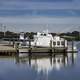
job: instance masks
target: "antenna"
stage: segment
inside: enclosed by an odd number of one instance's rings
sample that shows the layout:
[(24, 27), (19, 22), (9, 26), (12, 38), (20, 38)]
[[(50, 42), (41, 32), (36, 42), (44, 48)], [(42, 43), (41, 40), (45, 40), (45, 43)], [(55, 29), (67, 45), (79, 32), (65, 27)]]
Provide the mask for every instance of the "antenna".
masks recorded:
[(48, 26), (49, 28), (49, 24), (47, 24), (46, 28), (46, 32), (49, 33)]
[(1, 31), (2, 33), (2, 28), (3, 24), (1, 22)]
[(3, 27), (4, 27), (4, 35), (5, 37), (6, 28), (5, 24)]

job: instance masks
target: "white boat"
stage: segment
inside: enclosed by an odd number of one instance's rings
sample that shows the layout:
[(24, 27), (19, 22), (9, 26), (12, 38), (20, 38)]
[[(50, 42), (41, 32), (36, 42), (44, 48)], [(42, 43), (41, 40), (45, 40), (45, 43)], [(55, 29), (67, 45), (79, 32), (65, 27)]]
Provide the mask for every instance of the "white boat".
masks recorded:
[[(37, 32), (37, 35), (34, 35), (34, 39), (35, 40), (31, 41), (30, 45), (32, 46), (30, 47), (44, 47), (44, 48), (48, 47), (52, 47), (60, 50), (61, 48), (61, 50), (66, 49), (68, 50), (66, 51), (72, 51), (72, 49), (70, 46), (69, 48), (68, 41), (63, 38), (59, 37), (61, 36), (55, 35), (57, 36), (52, 36), (48, 31), (48, 30), (45, 31), (41, 32)], [(23, 40), (21, 41), (19, 46), (24, 48), (25, 47), (29, 47), (29, 40), (26, 40), (29, 38), (24, 38), (24, 36), (22, 33), (20, 36), (20, 40)], [(77, 48), (73, 46), (73, 50), (76, 51), (77, 51)]]
[(32, 46), (43, 47), (49, 47), (50, 45), (50, 41), (54, 40), (53, 39), (52, 35), (48, 33), (48, 30), (46, 31), (41, 32), (43, 33), (37, 32), (37, 35), (34, 35), (34, 41), (32, 42), (31, 43)]
[(24, 32), (21, 32), (20, 35), (19, 39), (20, 43), (19, 42), (19, 47), (24, 47), (22, 48), (27, 47), (28, 47), (28, 43), (27, 45), (28, 41), (27, 43), (28, 38), (24, 36)]
[(51, 47), (49, 46), (56, 47), (67, 47), (68, 45), (67, 44), (67, 40), (64, 40), (66, 39), (59, 37), (61, 36), (55, 35), (57, 36), (53, 36), (47, 31), (49, 30), (42, 32), (43, 33), (37, 32), (37, 35), (34, 36), (34, 41), (32, 42), (31, 43), (32, 46), (43, 47)]

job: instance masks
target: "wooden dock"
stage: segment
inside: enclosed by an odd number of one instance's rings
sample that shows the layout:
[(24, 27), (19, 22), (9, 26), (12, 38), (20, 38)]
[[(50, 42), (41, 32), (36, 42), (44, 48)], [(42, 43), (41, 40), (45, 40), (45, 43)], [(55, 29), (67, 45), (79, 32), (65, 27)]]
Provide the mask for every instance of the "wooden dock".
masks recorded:
[(1, 45), (0, 46), (0, 55), (14, 55), (16, 53), (16, 49), (14, 48), (13, 47), (13, 46)]
[(14, 47), (10, 45), (0, 45), (0, 55), (8, 55), (6, 56), (10, 55), (14, 55), (20, 53), (26, 53), (30, 54), (31, 52), (31, 54), (35, 53), (39, 54), (37, 53), (57, 53), (55, 54), (62, 53), (67, 53), (71, 52), (69, 53), (76, 52), (78, 51), (74, 51), (72, 47), (71, 50), (67, 51), (67, 48), (65, 47), (48, 47), (42, 48), (44, 47), (40, 48), (42, 47), (19, 47), (18, 45), (14, 45), (16, 46)]
[(37, 48), (34, 47), (32, 48), (19, 48), (19, 52), (22, 53), (30, 53), (28, 52), (35, 53), (65, 53), (72, 52), (76, 52), (78, 51), (71, 50), (67, 51), (67, 48), (61, 47), (63, 48), (59, 47), (61, 48), (49, 48), (51, 47), (47, 48), (39, 48), (35, 47)]
[(77, 52), (76, 48), (74, 51), (74, 41), (72, 41), (72, 44), (69, 50), (69, 46), (65, 47), (65, 45), (62, 47), (54, 47), (56, 46), (52, 47), (51, 43), (53, 42), (51, 40), (50, 45), (49, 47), (36, 47), (38, 46), (32, 47), (31, 44), (31, 40), (29, 40), (29, 46), (27, 47), (20, 47), (20, 48), (17, 46), (20, 53), (68, 53)]

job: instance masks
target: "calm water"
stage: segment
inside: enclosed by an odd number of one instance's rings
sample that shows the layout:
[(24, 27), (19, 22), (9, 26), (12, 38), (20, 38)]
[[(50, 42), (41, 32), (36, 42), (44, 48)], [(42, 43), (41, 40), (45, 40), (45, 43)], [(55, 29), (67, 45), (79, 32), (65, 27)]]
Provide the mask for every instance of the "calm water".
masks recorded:
[[(37, 57), (30, 59), (32, 58), (0, 58), (0, 80), (80, 80), (80, 44), (77, 44), (78, 49), (78, 53), (74, 53), (72, 56), (72, 53), (68, 53), (68, 56), (57, 55), (56, 57), (49, 57), (37, 58)], [(75, 44), (76, 46), (76, 43)]]

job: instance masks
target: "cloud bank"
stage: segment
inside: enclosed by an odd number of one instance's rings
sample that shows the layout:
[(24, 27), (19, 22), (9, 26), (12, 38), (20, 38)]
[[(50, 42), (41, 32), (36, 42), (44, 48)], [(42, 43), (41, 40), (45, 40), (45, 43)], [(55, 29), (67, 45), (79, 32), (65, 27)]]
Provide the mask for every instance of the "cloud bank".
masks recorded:
[(15, 32), (19, 31), (18, 32), (26, 31), (24, 32), (28, 31), (32, 31), (37, 32), (38, 31), (42, 31), (46, 29), (49, 29), (50, 32), (66, 32), (76, 30), (80, 31), (80, 18), (72, 17), (53, 17), (55, 18), (51, 17), (10, 17), (6, 18), (8, 17), (4, 18), (6, 17), (2, 18), (4, 17), (0, 18), (1, 25), (2, 23), (6, 26), (6, 30), (17, 31)]
[[(60, 32), (67, 31), (80, 30), (80, 4), (80, 0), (0, 0), (0, 24), (6, 25), (7, 26), (7, 30), (18, 31), (41, 31), (48, 28), (51, 32)], [(0, 27), (1, 29), (1, 25)]]

